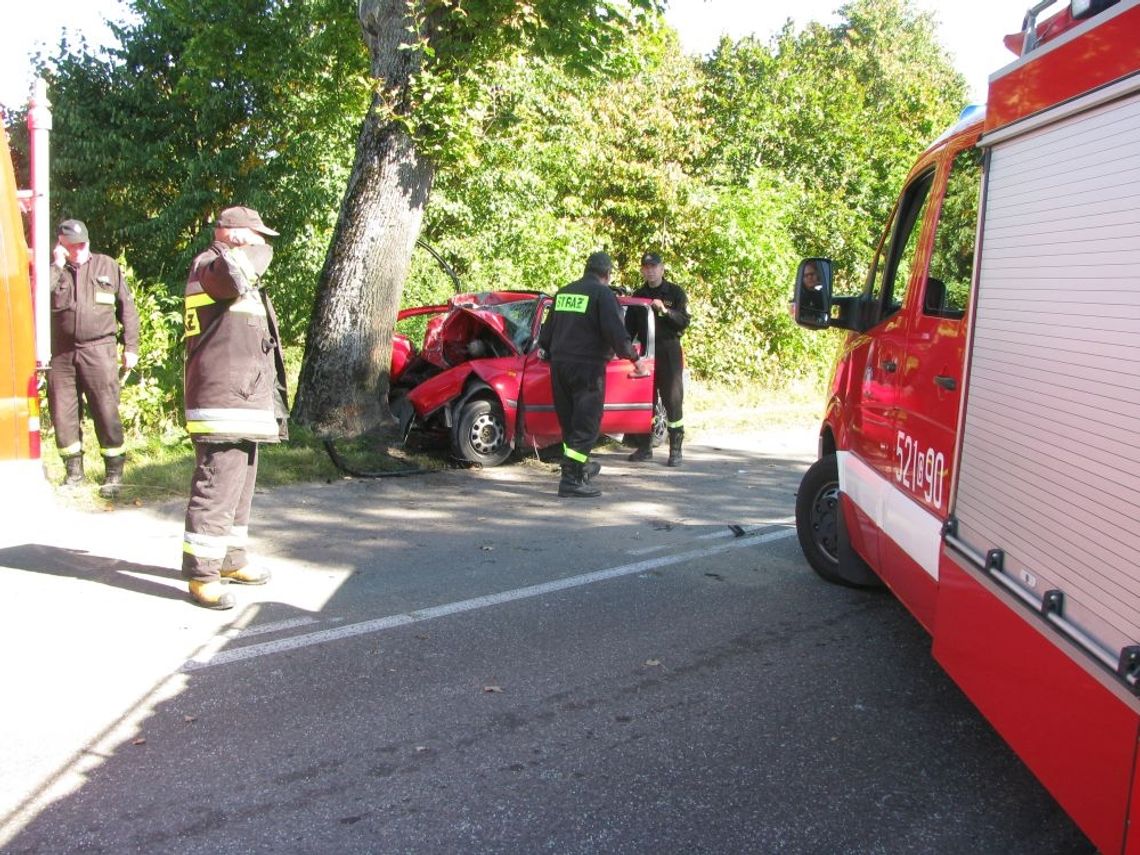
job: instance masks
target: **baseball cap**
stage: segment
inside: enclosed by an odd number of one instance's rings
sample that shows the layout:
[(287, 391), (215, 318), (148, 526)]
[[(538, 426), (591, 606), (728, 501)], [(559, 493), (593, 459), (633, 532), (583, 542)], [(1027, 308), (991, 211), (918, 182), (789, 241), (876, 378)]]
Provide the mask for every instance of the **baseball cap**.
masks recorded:
[(269, 236), (279, 236), (278, 232), (265, 225), (257, 211), (247, 207), (236, 206), (224, 209), (219, 215), (214, 225), (218, 228), (248, 228), (261, 234)]
[(652, 265), (657, 265), (662, 264), (663, 260), (661, 255), (655, 252), (645, 252), (641, 259), (641, 266)]
[(586, 271), (601, 274), (607, 274), (612, 272), (613, 266), (611, 257), (606, 252), (594, 252), (588, 258), (586, 264)]
[(70, 245), (80, 244), (89, 242), (89, 237), (87, 228), (83, 222), (73, 219), (69, 219), (60, 223), (58, 231), (58, 236), (61, 242)]

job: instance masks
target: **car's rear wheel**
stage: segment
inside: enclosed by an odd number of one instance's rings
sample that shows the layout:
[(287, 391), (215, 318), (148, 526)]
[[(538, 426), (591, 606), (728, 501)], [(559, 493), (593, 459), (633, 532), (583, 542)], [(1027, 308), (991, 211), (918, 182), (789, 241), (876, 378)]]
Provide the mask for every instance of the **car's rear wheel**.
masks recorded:
[[(667, 416), (660, 395), (655, 392), (654, 405), (650, 435), (651, 447), (655, 448), (664, 444), (667, 436)], [(644, 434), (627, 434), (623, 434), (622, 441), (628, 445), (637, 446), (643, 441)]]
[(456, 455), (463, 460), (489, 467), (500, 465), (510, 456), (512, 449), (502, 408), (497, 402), (482, 398), (467, 401), (462, 407), (456, 420), (454, 442)]
[(651, 435), (651, 447), (659, 447), (665, 442), (667, 434), (667, 415), (660, 394), (655, 392), (653, 417)]

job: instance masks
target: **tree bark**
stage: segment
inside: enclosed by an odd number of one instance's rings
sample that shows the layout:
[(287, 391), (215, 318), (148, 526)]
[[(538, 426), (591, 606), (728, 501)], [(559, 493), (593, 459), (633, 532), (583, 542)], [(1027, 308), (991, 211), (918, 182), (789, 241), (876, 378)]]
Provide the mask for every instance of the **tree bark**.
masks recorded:
[(293, 419), (325, 438), (355, 437), (391, 421), (387, 400), (392, 339), (400, 298), (434, 176), (433, 163), (418, 154), (415, 144), (400, 123), (388, 119), (388, 108), (406, 112), (409, 83), (417, 67), (417, 52), (398, 48), (410, 38), (407, 0), (360, 0), (359, 13), (378, 87), (359, 135), (354, 165), (319, 282), (313, 316), (310, 322)]

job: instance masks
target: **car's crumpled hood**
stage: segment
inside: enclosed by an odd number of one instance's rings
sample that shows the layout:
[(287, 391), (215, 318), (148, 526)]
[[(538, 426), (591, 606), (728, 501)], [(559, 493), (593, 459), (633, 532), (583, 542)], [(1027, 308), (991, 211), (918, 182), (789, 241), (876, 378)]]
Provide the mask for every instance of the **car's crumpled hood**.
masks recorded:
[(509, 350), (510, 354), (519, 355), (519, 350), (509, 334), (504, 316), (482, 307), (488, 303), (478, 300), (492, 295), (463, 295), (453, 299), (452, 308), (446, 314), (432, 320), (426, 328), (421, 356), (432, 364), (445, 369), (469, 360), (494, 355), (479, 346), (485, 336), (491, 336)]

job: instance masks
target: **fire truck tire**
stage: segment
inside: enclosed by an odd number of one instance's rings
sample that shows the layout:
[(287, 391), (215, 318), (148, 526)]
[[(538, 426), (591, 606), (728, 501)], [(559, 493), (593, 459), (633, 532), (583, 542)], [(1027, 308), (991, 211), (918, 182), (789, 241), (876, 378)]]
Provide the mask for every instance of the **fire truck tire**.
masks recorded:
[(866, 563), (854, 552), (847, 539), (839, 501), (839, 487), (837, 463), (835, 454), (828, 454), (816, 461), (803, 476), (796, 500), (796, 529), (801, 548), (811, 567), (822, 579), (834, 584), (862, 588), (881, 588), (881, 582)]
[(464, 403), (455, 422), (454, 444), (456, 456), (465, 461), (487, 467), (498, 466), (508, 459), (512, 450), (504, 414), (498, 402), (482, 398), (475, 398)]

